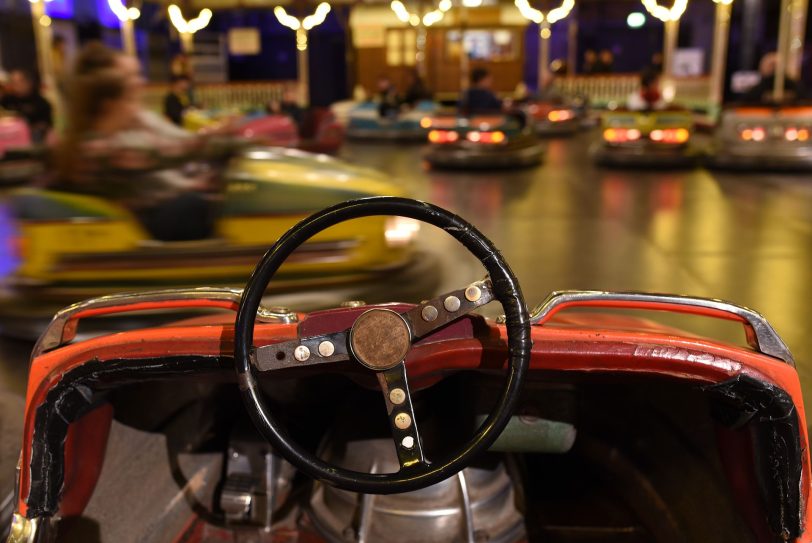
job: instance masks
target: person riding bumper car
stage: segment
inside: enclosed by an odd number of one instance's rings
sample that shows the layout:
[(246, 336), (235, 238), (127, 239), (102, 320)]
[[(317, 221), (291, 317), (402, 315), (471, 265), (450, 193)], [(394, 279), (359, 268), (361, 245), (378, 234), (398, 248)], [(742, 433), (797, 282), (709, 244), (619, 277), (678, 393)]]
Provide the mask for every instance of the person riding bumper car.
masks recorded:
[(601, 118), (601, 139), (593, 145), (592, 156), (597, 164), (606, 166), (657, 167), (690, 167), (696, 165), (699, 159), (699, 152), (692, 144), (693, 119), (690, 112), (679, 110), (647, 111), (637, 111), (626, 110), (607, 112)]
[[(7, 333), (29, 335), (28, 329), (55, 308), (102, 292), (188, 285), (197, 282), (222, 285), (238, 283), (263, 247), (283, 234), (296, 220), (316, 209), (347, 198), (401, 193), (401, 189), (373, 170), (353, 166), (324, 155), (315, 155), (292, 149), (251, 147), (234, 157), (225, 172), (225, 189), (208, 237), (186, 241), (162, 241), (149, 233), (141, 219), (117, 203), (102, 197), (39, 189), (20, 189), (10, 195), (5, 212), (12, 220), (5, 246), (11, 248), (3, 259), (19, 261), (15, 271), (4, 279), (8, 290), (0, 308), (3, 329)], [(424, 291), (433, 284), (435, 258), (414, 249), (417, 226), (412, 220), (369, 218), (330, 231), (304, 245), (281, 272), (276, 295), (320, 287), (322, 303), (333, 298), (379, 300), (372, 278), (389, 277), (397, 289)], [(199, 222), (201, 217), (174, 219)]]
[(745, 107), (728, 107), (722, 114), (721, 120), (715, 132), (713, 148), (707, 163), (713, 167), (729, 169), (763, 170), (800, 170), (807, 171), (812, 170), (812, 106), (761, 106)]
[(349, 115), (347, 130), (347, 135), (350, 139), (367, 140), (424, 141), (428, 131), (426, 124), (428, 118), (437, 112), (437, 106), (434, 102), (425, 100), (417, 103), (414, 108), (381, 115), (379, 104), (371, 101), (362, 103), (352, 109)]
[(227, 133), (263, 145), (296, 148), (311, 152), (332, 154), (339, 150), (344, 140), (344, 130), (330, 110), (322, 108), (304, 108), (298, 114), (298, 120), (287, 114), (256, 112), (243, 115), (225, 112), (220, 113), (190, 110), (184, 114), (184, 127), (188, 130), (203, 134), (211, 132)]
[[(21, 429), (19, 401), (0, 403), (2, 428), (18, 432), (4, 437), (0, 455), (0, 489), (10, 517), (10, 542), (108, 542), (373, 541), (385, 543), (473, 541), (604, 541), (752, 543), (809, 541), (812, 528), (810, 449), (801, 383), (793, 357), (773, 327), (757, 312), (724, 301), (658, 294), (575, 291), (555, 292), (529, 312), (519, 283), (499, 249), (470, 223), (429, 203), (397, 198), (376, 198), (337, 204), (304, 220), (279, 239), (261, 258), (243, 291), (206, 288), (97, 298), (58, 312), (32, 351)], [(260, 303), (276, 272), (304, 240), (344, 221), (382, 215), (426, 221), (453, 236), (480, 261), (488, 277), (418, 302), (342, 307), (311, 313), (270, 311)], [(219, 313), (97, 337), (76, 337), (87, 319), (158, 308), (180, 317), (190, 307)], [(734, 321), (746, 329), (747, 346), (680, 330), (652, 319), (664, 314)], [(505, 315), (492, 320), (476, 312), (493, 301), (502, 304)]]
[(511, 115), (498, 115), (463, 117), (435, 117), (427, 124), (430, 130), (428, 136), (429, 145), (423, 157), (432, 167), (443, 168), (473, 169), (480, 168), (520, 168), (538, 164), (543, 159), (544, 147), (522, 114)]

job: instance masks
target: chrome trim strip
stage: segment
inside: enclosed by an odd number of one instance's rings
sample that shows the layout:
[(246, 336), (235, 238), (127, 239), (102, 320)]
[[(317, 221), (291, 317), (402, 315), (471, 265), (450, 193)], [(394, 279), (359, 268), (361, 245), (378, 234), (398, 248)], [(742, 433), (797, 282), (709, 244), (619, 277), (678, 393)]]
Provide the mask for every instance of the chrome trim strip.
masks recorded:
[(469, 490), (464, 470), (457, 473), (461, 497), (462, 499), (462, 506), (461, 510), (464, 521), (463, 523), (466, 543), (476, 543), (474, 527), (474, 516), (472, 504), (469, 493)]
[[(586, 291), (569, 290), (565, 291), (554, 291), (540, 304), (530, 312), (530, 322), (534, 325), (542, 322), (561, 305), (571, 303), (595, 301), (662, 303), (710, 309), (727, 313), (739, 317), (752, 331), (752, 336), (747, 339), (758, 352), (781, 360), (795, 368), (795, 362), (790, 350), (764, 316), (754, 310), (722, 300), (676, 295), (630, 292)], [(496, 322), (504, 322), (504, 317), (499, 317)]]
[[(65, 333), (70, 324), (75, 329), (77, 316), (84, 311), (121, 306), (124, 313), (127, 306), (153, 302), (180, 301), (195, 301), (199, 300), (232, 302), (235, 307), (239, 305), (242, 294), (242, 289), (207, 287), (201, 288), (173, 289), (109, 295), (82, 301), (69, 306), (57, 312), (36, 343), (32, 352), (32, 359), (46, 352), (62, 346), (66, 342)], [(298, 316), (285, 308), (260, 306), (256, 317), (260, 322), (282, 323), (298, 323)]]
[(37, 518), (29, 519), (20, 514), (15, 512), (12, 518), (9, 534), (7, 539), (7, 543), (36, 543), (40, 541), (45, 541), (48, 539), (47, 534), (51, 519), (45, 518)]

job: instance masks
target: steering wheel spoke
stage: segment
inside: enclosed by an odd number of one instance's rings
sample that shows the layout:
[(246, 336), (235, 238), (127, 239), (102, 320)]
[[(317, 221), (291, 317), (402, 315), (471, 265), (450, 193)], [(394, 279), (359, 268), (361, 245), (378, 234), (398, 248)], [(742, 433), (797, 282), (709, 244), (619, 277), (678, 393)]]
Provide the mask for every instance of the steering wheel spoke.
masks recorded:
[(422, 442), (416, 421), (406, 374), (405, 363), (402, 362), (393, 368), (377, 373), (380, 386), (383, 393), (392, 434), (400, 465), (402, 470), (428, 464), (422, 449)]
[(493, 288), (490, 279), (475, 282), (463, 289), (455, 290), (421, 303), (414, 308), (401, 315), (409, 322), (414, 339), (419, 339), (437, 330), (477, 308), (485, 305), (495, 299)]
[(272, 344), (255, 349), (253, 364), (256, 369), (261, 372), (297, 367), (350, 360), (347, 345), (347, 332), (339, 332)]

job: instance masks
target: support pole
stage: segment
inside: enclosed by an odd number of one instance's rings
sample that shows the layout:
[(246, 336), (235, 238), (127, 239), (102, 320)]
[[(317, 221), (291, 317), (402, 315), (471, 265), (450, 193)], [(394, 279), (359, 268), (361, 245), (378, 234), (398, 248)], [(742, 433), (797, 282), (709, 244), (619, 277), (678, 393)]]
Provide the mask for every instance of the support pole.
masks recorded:
[(792, 0), (782, 0), (780, 9), (777, 57), (774, 78), (773, 97), (774, 101), (779, 102), (783, 101), (785, 86), (785, 77), (787, 73), (787, 61), (789, 53), (789, 30)]
[(550, 62), (549, 57), (549, 52), (551, 32), (549, 23), (545, 18), (539, 25), (539, 51), (537, 91), (541, 94), (550, 78), (549, 71)]
[(52, 34), (50, 24), (50, 20), (45, 11), (44, 1), (41, 0), (31, 4), (31, 14), (36, 46), (39, 77), (45, 94), (53, 94), (56, 88), (52, 52)]
[(306, 108), (309, 104), (309, 79), (308, 46), (308, 40), (307, 31), (301, 28), (296, 31), (297, 48), (298, 52), (297, 59), (297, 70), (299, 105)]
[(808, 9), (808, 0), (793, 0), (791, 3), (791, 8), (788, 39), (789, 43), (789, 48), (786, 66), (786, 72), (789, 77), (797, 81), (800, 80), (804, 46), (805, 31)]
[(182, 32), (181, 31), (180, 36), (182, 51), (187, 54), (192, 54), (194, 47), (194, 33)]
[(676, 47), (678, 42), (679, 20), (669, 20), (665, 22), (664, 46), (663, 53), (663, 95), (666, 101), (671, 101), (675, 97), (676, 91), (673, 72), (674, 72), (674, 58)]
[(53, 59), (51, 21), (45, 10), (44, 0), (40, 0), (31, 4), (31, 10), (37, 57), (37, 64), (42, 95), (50, 102), (54, 111), (54, 118), (58, 125), (63, 117), (63, 103), (57, 85)]
[(124, 52), (128, 55), (133, 57), (137, 57), (137, 51), (134, 28), (134, 21), (128, 18), (121, 22), (121, 32)]
[(669, 78), (673, 76), (673, 68), (674, 56), (678, 40), (679, 26), (679, 20), (670, 20), (665, 22), (665, 26), (663, 56), (663, 66), (664, 76)]
[(468, 13), (467, 8), (463, 7), (461, 9), (461, 22), (460, 37), (461, 41), (460, 70), (460, 90), (461, 92), (468, 88), (469, 84), (469, 74), (470, 66), (468, 54), (465, 45), (465, 34), (467, 25)]
[(716, 4), (711, 73), (710, 101), (715, 107), (720, 107), (722, 103), (725, 83), (726, 61), (728, 47), (731, 5), (720, 2)]
[(578, 58), (578, 26), (577, 17), (570, 17), (568, 25), (568, 37), (567, 54), (568, 58), (567, 63), (568, 72), (567, 75), (573, 75), (576, 73), (576, 69)]
[(426, 50), (427, 30), (424, 24), (420, 24), (417, 29), (416, 44), (415, 66), (418, 74), (424, 81), (427, 75), (426, 62)]

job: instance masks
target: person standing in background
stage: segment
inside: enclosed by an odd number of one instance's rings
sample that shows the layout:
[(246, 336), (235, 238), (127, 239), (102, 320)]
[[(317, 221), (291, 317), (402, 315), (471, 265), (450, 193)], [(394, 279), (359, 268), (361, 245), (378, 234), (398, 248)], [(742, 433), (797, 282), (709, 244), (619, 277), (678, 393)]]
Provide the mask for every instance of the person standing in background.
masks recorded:
[(612, 52), (608, 49), (604, 49), (600, 51), (598, 57), (598, 61), (595, 68), (595, 73), (609, 74), (613, 72), (614, 58)]
[(193, 76), (193, 72), (190, 60), (186, 53), (181, 52), (174, 56), (170, 65), (170, 72), (172, 77), (185, 77), (189, 80), (191, 80)]
[(648, 69), (649, 71), (661, 74), (663, 73), (663, 54), (660, 52), (655, 52), (652, 56), (650, 65)]
[(44, 143), (50, 130), (53, 126), (53, 117), (52, 106), (41, 94), (34, 84), (32, 75), (20, 70), (13, 70), (10, 74), (7, 90), (0, 101), (0, 107), (18, 114), (26, 121), (30, 129), (33, 142), (37, 144)]
[(596, 71), (598, 60), (596, 52), (592, 49), (589, 49), (584, 52), (584, 57), (582, 70), (584, 74), (592, 74), (596, 73)]

